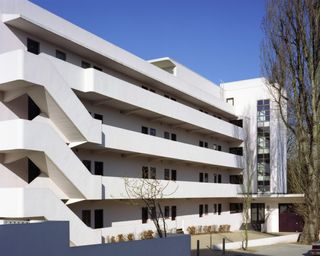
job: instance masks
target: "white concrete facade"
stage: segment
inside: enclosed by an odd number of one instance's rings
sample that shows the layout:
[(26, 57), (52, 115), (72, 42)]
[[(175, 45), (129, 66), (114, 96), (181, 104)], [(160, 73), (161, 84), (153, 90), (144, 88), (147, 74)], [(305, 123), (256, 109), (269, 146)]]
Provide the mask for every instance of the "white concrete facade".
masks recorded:
[[(0, 47), (0, 203), (6, 206), (0, 208), (0, 219), (57, 220), (66, 220), (70, 222), (70, 242), (75, 245), (82, 245), (99, 243), (111, 235), (135, 233), (154, 228), (150, 218), (143, 224), (141, 218), (143, 205), (140, 200), (130, 200), (125, 187), (125, 178), (136, 180), (142, 179), (142, 170), (148, 170), (148, 178), (155, 178), (166, 186), (168, 191), (175, 191), (161, 199), (161, 205), (169, 210), (166, 222), (169, 230), (182, 229), (186, 231), (189, 226), (230, 224), (233, 231), (239, 229), (242, 224), (241, 212), (230, 210), (231, 204), (241, 204), (241, 185), (238, 180), (246, 170), (241, 151), (246, 139), (246, 130), (234, 124), (236, 120), (249, 120), (253, 145), (257, 144), (257, 100), (270, 100), (270, 145), (268, 149), (270, 168), (268, 177), (256, 175), (253, 182), (254, 192), (275, 193), (286, 193), (286, 135), (263, 79), (244, 81), (218, 86), (169, 58), (145, 61), (24, 0), (1, 0), (0, 5), (0, 33), (2, 40)], [(267, 229), (274, 232), (278, 230), (277, 202), (275, 200), (265, 211), (274, 210), (267, 222)], [(263, 179), (264, 191), (259, 190), (258, 182)], [(252, 146), (258, 162), (257, 146)], [(233, 97), (233, 105), (225, 101)], [(204, 213), (199, 213), (201, 206)]]

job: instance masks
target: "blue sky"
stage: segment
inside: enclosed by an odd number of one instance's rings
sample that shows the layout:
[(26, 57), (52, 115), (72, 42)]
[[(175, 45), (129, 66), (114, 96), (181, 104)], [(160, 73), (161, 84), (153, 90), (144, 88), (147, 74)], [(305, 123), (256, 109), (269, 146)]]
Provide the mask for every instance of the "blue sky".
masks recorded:
[(263, 34), (261, 30), (261, 21), (263, 17), (265, 4), (264, 0), (89, 0), (31, 0), (35, 3), (118, 46), (144, 59), (150, 59), (162, 57), (170, 57), (216, 83), (233, 81), (252, 78), (260, 76), (260, 45)]

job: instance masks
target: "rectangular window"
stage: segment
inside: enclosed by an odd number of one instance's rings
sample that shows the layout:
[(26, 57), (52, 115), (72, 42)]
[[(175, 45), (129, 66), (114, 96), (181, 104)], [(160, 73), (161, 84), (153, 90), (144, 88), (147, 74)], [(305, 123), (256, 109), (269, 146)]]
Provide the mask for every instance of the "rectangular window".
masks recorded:
[(208, 142), (204, 142), (204, 147), (207, 148), (208, 148)]
[(217, 183), (217, 174), (214, 174), (214, 183)]
[(61, 60), (66, 61), (66, 53), (63, 52), (59, 50), (56, 50), (56, 58), (61, 59)]
[(170, 139), (170, 133), (166, 131), (164, 133), (164, 138), (166, 139)]
[(91, 227), (91, 210), (82, 210), (82, 219), (83, 223), (87, 225), (89, 227)]
[(142, 223), (147, 223), (148, 217), (148, 208), (146, 207), (142, 207)]
[(209, 180), (208, 176), (208, 173), (204, 173), (204, 182), (207, 182), (207, 184)]
[(150, 135), (155, 136), (156, 136), (156, 129), (154, 128), (150, 128)]
[(93, 68), (99, 71), (103, 71), (103, 69), (97, 66), (93, 66)]
[(143, 85), (141, 87), (146, 90), (149, 90), (148, 87), (147, 87)]
[(171, 97), (171, 100), (176, 101), (178, 101), (173, 97)]
[(242, 156), (243, 154), (243, 148), (241, 147), (232, 147), (230, 148), (229, 149), (229, 153)]
[(228, 98), (227, 97), (226, 102), (234, 106), (234, 98)]
[(177, 135), (174, 133), (172, 133), (171, 136), (171, 140), (176, 141), (177, 139)]
[(156, 93), (157, 92), (153, 89), (150, 89), (150, 92)]
[(103, 175), (103, 168), (104, 170), (103, 166), (103, 162), (98, 161), (94, 163), (94, 169), (95, 167), (94, 171), (95, 173), (93, 174), (98, 175), (104, 176)]
[(243, 210), (243, 204), (241, 203), (230, 203), (230, 211), (231, 215), (233, 213), (241, 213)]
[(27, 38), (27, 51), (38, 55), (40, 52), (40, 43), (36, 41), (29, 38)]
[(167, 220), (170, 216), (170, 207), (169, 206), (165, 206), (164, 209), (164, 216)]
[(216, 175), (218, 176), (218, 183), (222, 183), (222, 178), (221, 174)]
[(148, 167), (144, 166), (142, 168), (142, 178), (147, 179), (148, 179)]
[(218, 151), (222, 151), (222, 146), (220, 145), (218, 145)]
[(171, 170), (171, 179), (172, 181), (176, 181), (177, 179), (177, 171), (175, 170)]
[(103, 123), (103, 115), (95, 113), (94, 114), (94, 118), (98, 120), (101, 120)]
[(141, 131), (143, 134), (148, 134), (149, 132), (148, 131), (148, 127), (142, 126)]
[(203, 180), (203, 173), (201, 171), (199, 174), (199, 182), (203, 182), (204, 178)]
[(199, 145), (200, 147), (204, 147), (204, 142), (203, 141), (199, 141)]
[(221, 215), (222, 209), (222, 204), (218, 204), (218, 215)]
[(201, 203), (199, 206), (199, 217), (203, 217), (203, 206)]
[(82, 162), (89, 171), (91, 172), (91, 161), (89, 160), (83, 160)]
[(243, 176), (241, 175), (230, 175), (229, 179), (229, 183), (232, 184), (243, 184)]
[(205, 204), (204, 207), (204, 214), (207, 215), (208, 215), (208, 204)]
[(95, 223), (94, 229), (95, 228), (103, 228), (103, 211), (102, 209), (98, 209), (94, 211), (95, 219), (94, 223)]
[(152, 179), (156, 179), (156, 168), (154, 167), (150, 167), (150, 178)]
[(91, 67), (91, 64), (85, 61), (81, 61), (81, 67), (86, 69)]
[(170, 180), (170, 170), (168, 169), (164, 169), (164, 180)]
[(176, 220), (177, 212), (177, 207), (175, 206), (171, 206), (171, 220), (174, 220), (172, 221)]

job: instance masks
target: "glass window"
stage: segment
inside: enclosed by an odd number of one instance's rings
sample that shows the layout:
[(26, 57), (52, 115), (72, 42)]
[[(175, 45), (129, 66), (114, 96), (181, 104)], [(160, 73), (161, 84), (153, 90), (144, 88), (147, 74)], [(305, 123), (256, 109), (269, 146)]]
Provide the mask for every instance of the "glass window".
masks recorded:
[(170, 180), (170, 170), (168, 169), (164, 169), (164, 179), (166, 180)]
[(143, 134), (148, 134), (148, 127), (142, 126), (141, 131)]
[(166, 131), (164, 133), (164, 138), (166, 139), (170, 139), (170, 133)]
[(152, 179), (156, 179), (156, 168), (154, 167), (150, 167), (150, 178)]
[(176, 181), (177, 179), (177, 171), (175, 170), (171, 170), (171, 179), (172, 181)]
[(172, 133), (171, 136), (171, 140), (176, 141), (177, 139), (177, 135), (174, 133)]
[(204, 182), (207, 182), (207, 184), (209, 180), (208, 176), (208, 173), (204, 173)]
[(150, 135), (155, 136), (156, 136), (156, 129), (154, 128), (150, 128)]
[(199, 217), (203, 217), (203, 206), (201, 203), (199, 206)]
[(29, 38), (27, 40), (27, 51), (29, 51), (30, 52), (38, 55), (40, 51), (40, 43), (36, 41)]
[(177, 215), (177, 207), (175, 206), (171, 206), (171, 220), (175, 220)]
[(103, 175), (103, 168), (104, 170), (103, 166), (103, 162), (98, 161), (94, 163), (94, 168), (95, 168), (94, 172), (95, 170), (95, 175)]
[(231, 215), (233, 213), (241, 213), (243, 210), (243, 204), (241, 203), (230, 203), (230, 211)]
[(63, 52), (59, 50), (56, 50), (56, 58), (61, 59), (61, 60), (66, 61), (66, 53)]
[(148, 175), (148, 167), (147, 166), (143, 166), (142, 169), (142, 178), (148, 179), (149, 178)]
[(146, 207), (142, 207), (142, 223), (147, 223), (148, 217), (148, 208)]
[(167, 220), (170, 216), (170, 207), (169, 206), (165, 206), (164, 209), (164, 216)]
[(207, 215), (208, 215), (208, 204), (205, 204), (204, 207), (204, 214)]
[(91, 227), (91, 210), (82, 210), (82, 221), (89, 227)]

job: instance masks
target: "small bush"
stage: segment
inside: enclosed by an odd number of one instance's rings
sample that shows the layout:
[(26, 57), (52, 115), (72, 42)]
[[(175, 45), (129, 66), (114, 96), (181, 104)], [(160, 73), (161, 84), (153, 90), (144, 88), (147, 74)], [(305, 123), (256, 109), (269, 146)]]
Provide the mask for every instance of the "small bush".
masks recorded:
[(230, 232), (230, 225), (226, 224), (224, 225), (220, 225), (219, 228), (219, 232), (223, 233)]
[(118, 241), (119, 242), (124, 242), (125, 240), (125, 238), (123, 234), (119, 234), (117, 235)]
[(113, 243), (117, 242), (115, 236), (111, 236), (110, 242)]
[(188, 233), (191, 235), (195, 235), (196, 231), (196, 228), (193, 226), (189, 226), (187, 229)]
[(132, 241), (136, 238), (134, 238), (134, 234), (133, 233), (129, 233), (128, 235), (127, 233), (127, 239), (128, 241)]
[(218, 232), (218, 226), (216, 225), (211, 225), (211, 232), (216, 233)]
[(153, 236), (154, 232), (151, 230), (146, 230), (148, 231), (143, 231), (140, 236), (142, 240), (151, 239), (155, 238)]

